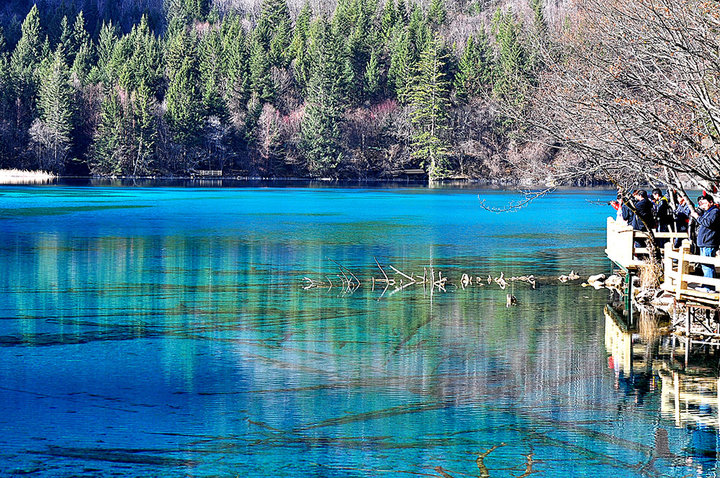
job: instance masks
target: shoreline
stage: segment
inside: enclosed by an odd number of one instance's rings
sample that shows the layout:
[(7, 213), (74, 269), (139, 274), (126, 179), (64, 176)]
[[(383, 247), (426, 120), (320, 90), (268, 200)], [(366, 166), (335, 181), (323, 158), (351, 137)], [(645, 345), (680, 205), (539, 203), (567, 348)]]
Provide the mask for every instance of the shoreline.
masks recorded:
[(520, 181), (511, 181), (465, 178), (451, 178), (430, 181), (426, 179), (410, 178), (335, 178), (238, 176), (172, 175), (139, 176), (61, 175), (42, 171), (6, 170), (0, 169), (0, 184), (29, 184), (57, 182), (84, 183), (91, 185), (95, 183), (154, 183), (191, 182), (196, 184), (221, 185), (225, 183), (264, 183), (280, 185), (284, 183), (291, 184), (339, 186), (356, 185), (409, 185), (429, 187), (477, 186), (485, 188), (502, 190), (513, 189), (525, 191), (548, 189), (564, 190), (571, 189), (601, 189), (612, 188), (609, 184), (600, 182), (580, 185), (569, 184), (565, 185), (531, 184)]
[(58, 176), (52, 173), (37, 170), (33, 171), (16, 169), (0, 169), (0, 185), (7, 184), (29, 184), (48, 183), (58, 178)]

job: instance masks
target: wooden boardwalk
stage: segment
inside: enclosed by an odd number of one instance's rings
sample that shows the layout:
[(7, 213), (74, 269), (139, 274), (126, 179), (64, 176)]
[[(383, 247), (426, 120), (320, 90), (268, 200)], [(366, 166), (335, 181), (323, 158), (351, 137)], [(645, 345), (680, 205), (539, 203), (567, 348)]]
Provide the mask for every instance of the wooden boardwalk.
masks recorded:
[[(667, 240), (661, 252), (662, 273), (663, 279), (661, 287), (672, 301), (671, 314), (672, 318), (671, 331), (680, 339), (687, 342), (687, 349), (694, 345), (705, 345), (720, 346), (720, 291), (720, 279), (703, 277), (701, 269), (702, 265), (713, 267), (720, 267), (720, 258), (702, 256), (691, 253), (691, 247), (687, 233), (654, 233), (655, 239)], [(650, 248), (639, 246), (646, 242), (648, 237), (647, 233), (633, 230), (633, 228), (608, 217), (607, 224), (607, 239), (606, 254), (613, 264), (625, 272), (625, 309), (629, 322), (633, 324), (632, 281), (633, 277), (639, 275), (641, 268), (649, 262)], [(680, 247), (674, 248), (675, 238), (682, 240)]]

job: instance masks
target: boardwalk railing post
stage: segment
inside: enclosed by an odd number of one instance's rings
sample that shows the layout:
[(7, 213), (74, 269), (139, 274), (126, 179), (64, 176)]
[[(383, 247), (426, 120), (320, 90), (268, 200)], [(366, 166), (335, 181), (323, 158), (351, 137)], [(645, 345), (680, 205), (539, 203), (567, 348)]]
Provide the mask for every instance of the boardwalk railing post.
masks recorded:
[(691, 245), (689, 240), (684, 240), (681, 245), (679, 252), (678, 265), (678, 283), (676, 291), (676, 298), (680, 299), (683, 290), (687, 289), (687, 282), (686, 277), (690, 271), (690, 264), (685, 257), (690, 254)]
[(672, 276), (673, 271), (672, 266), (673, 264), (671, 256), (672, 252), (672, 245), (670, 240), (664, 245), (663, 270), (663, 281), (664, 283), (663, 288), (666, 290), (671, 290), (673, 281)]

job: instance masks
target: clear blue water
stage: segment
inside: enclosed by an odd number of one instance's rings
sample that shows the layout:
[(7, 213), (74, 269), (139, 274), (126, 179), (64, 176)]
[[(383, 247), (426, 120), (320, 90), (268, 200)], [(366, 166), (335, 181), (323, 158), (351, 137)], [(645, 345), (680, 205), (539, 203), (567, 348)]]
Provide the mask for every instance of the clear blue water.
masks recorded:
[[(662, 408), (660, 386), (641, 392), (608, 365), (603, 308), (609, 293), (556, 282), (555, 277), (573, 269), (586, 276), (610, 268), (603, 256), (605, 218), (614, 211), (591, 201), (612, 199), (612, 191), (562, 191), (540, 199), (516, 213), (495, 214), (482, 209), (477, 195), (498, 206), (516, 198), (513, 193), (491, 190), (410, 188), (376, 189), (14, 186), (0, 189), (0, 476), (317, 476), (321, 477), (400, 476), (521, 476), (530, 464), (534, 476), (715, 476), (716, 430), (679, 424)], [(449, 281), (444, 292), (415, 285), (399, 290), (372, 285), (372, 278), (383, 278), (374, 260), (407, 273), (441, 272)], [(538, 289), (522, 284), (459, 287), (461, 276), (536, 275)], [(362, 282), (355, 292), (343, 291), (337, 262), (351, 270)], [(334, 287), (305, 289), (305, 277), (334, 283)], [(658, 430), (668, 435), (670, 453), (658, 454)], [(516, 295), (520, 305), (506, 308), (506, 293)], [(478, 455), (496, 447), (478, 467)]]

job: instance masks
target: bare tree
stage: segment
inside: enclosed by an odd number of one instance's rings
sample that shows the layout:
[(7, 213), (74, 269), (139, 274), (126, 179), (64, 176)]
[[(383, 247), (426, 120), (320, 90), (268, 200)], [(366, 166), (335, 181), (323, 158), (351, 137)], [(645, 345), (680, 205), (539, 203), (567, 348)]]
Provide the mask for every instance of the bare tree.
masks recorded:
[(717, 150), (720, 137), (720, 100), (718, 88), (720, 77), (720, 38), (716, 35), (720, 20), (720, 4), (695, 0), (577, 0), (575, 14), (553, 43), (556, 47), (545, 49), (543, 61), (547, 68), (538, 85), (531, 122), (535, 136), (539, 132), (551, 143), (569, 148), (580, 156), (581, 161), (568, 166), (548, 164), (548, 173), (559, 182), (584, 174), (597, 174), (621, 183), (663, 183), (678, 187), (689, 181), (692, 186), (710, 187), (720, 180), (720, 157)]

